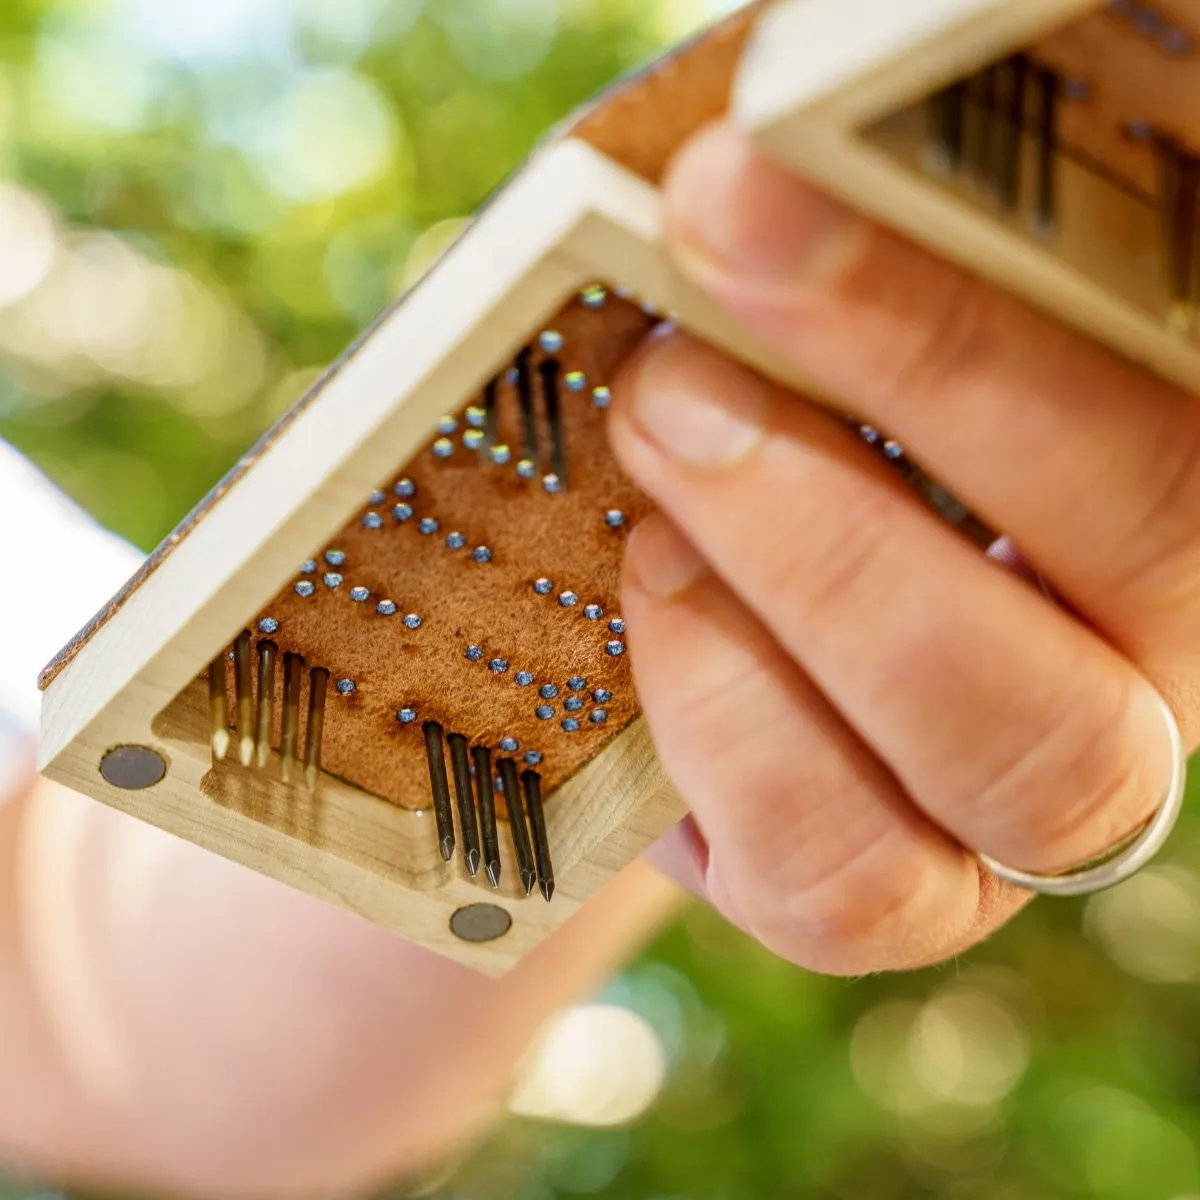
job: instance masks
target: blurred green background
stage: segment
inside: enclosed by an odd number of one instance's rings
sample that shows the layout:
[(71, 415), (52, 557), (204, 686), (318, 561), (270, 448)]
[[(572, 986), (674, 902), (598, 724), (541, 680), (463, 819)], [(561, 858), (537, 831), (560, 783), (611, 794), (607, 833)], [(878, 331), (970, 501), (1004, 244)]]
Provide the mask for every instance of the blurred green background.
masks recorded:
[[(425, 262), (543, 132), (576, 104), (730, 4), (666, 0), (7, 0), (0, 9), (0, 436), (20, 446), (85, 507), (142, 547), (149, 549)], [(1200, 1196), (1200, 992), (1200, 823), (1188, 815), (1166, 861), (1120, 889), (1083, 903), (1039, 903), (988, 945), (935, 972), (851, 981), (826, 981), (777, 961), (696, 907), (595, 1001), (567, 1018), (541, 1053), (551, 1081), (526, 1078), (515, 1116), (476, 1154), (431, 1186), (436, 1195), (537, 1200), (575, 1196), (702, 1200), (812, 1196), (854, 1200), (968, 1196), (991, 1200), (1181, 1200)], [(33, 1193), (13, 1183), (0, 1200)]]

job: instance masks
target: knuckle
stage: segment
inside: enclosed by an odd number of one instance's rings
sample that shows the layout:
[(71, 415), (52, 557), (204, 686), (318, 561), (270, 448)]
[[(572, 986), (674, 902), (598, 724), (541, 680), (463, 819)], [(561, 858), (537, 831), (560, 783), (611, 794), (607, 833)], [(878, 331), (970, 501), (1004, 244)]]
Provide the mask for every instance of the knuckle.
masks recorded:
[(1028, 870), (1059, 870), (1074, 866), (1103, 851), (1127, 834), (1153, 802), (1135, 718), (1132, 687), (1124, 681), (1093, 689), (1091, 695), (1060, 699), (1032, 729), (1033, 735), (1010, 763), (998, 772), (979, 799), (990, 841), (1000, 849), (994, 853)]
[(947, 270), (938, 277), (934, 293), (924, 299), (922, 320), (896, 340), (882, 372), (888, 392), (902, 398), (913, 395), (934, 396), (951, 392), (967, 374), (975, 375), (981, 365), (996, 355), (998, 301), (994, 294), (961, 271)]
[[(795, 716), (785, 703), (770, 703), (780, 690), (771, 675), (777, 667), (728, 642), (717, 649), (708, 646), (702, 653), (654, 654), (642, 658), (638, 686), (643, 709), (661, 749), (675, 757), (700, 765), (710, 778), (738, 777), (752, 757), (770, 763), (777, 757), (770, 752), (774, 738), (782, 745)], [(669, 635), (663, 641), (670, 648)]]
[(768, 561), (764, 583), (766, 593), (786, 598), (803, 610), (802, 616), (810, 620), (844, 612), (851, 597), (870, 575), (871, 569), (885, 549), (888, 534), (894, 527), (895, 497), (881, 488), (865, 486), (838, 497), (838, 521), (815, 520), (805, 523), (808, 534), (777, 546)]
[(1199, 588), (1197, 571), (1198, 551), (1195, 531), (1200, 515), (1200, 422), (1189, 407), (1179, 422), (1164, 422), (1161, 436), (1150, 439), (1142, 482), (1134, 493), (1147, 499), (1120, 540), (1129, 551), (1120, 555), (1121, 571), (1110, 583), (1114, 590), (1141, 598), (1145, 596), (1156, 611), (1194, 611)]
[[(837, 975), (896, 969), (937, 957), (937, 948), (962, 932), (952, 903), (945, 903), (947, 878), (945, 859), (912, 846), (898, 853), (880, 838), (842, 861), (813, 873), (812, 868), (791, 869), (782, 861), (754, 887), (738, 897), (738, 911), (746, 929), (772, 951), (811, 970)], [(975, 910), (972, 902), (961, 913), (964, 919)], [(939, 918), (931, 919), (933, 909), (939, 910)]]

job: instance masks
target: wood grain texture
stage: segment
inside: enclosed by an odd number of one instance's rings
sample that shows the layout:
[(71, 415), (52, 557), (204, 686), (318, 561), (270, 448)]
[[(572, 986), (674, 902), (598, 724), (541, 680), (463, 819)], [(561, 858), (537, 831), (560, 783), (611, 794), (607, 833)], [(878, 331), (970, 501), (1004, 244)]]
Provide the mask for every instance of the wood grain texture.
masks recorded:
[[(206, 743), (193, 735), (207, 726), (207, 692), (195, 683), (172, 703), (152, 730), (134, 731), (117, 705), (57, 760), (49, 774), (62, 783), (238, 863), (356, 913), (404, 937), (490, 974), (501, 974), (570, 916), (598, 889), (680, 819), (685, 808), (658, 765), (641, 721), (573, 777), (546, 811), (561, 880), (551, 905), (522, 896), (510, 847), (503, 846), (504, 886), (498, 895), (469, 879), (459, 864), (444, 865), (436, 855), (432, 815), (400, 808), (325, 776), (315, 797), (280, 783), (271, 775), (227, 763), (211, 766)], [(107, 748), (125, 742), (131, 732), (164, 755), (170, 765), (165, 781), (140, 793), (121, 791), (106, 784), (95, 767)], [(449, 917), (461, 906), (481, 902), (499, 903), (514, 919), (510, 931), (494, 943), (463, 943), (449, 931)]]

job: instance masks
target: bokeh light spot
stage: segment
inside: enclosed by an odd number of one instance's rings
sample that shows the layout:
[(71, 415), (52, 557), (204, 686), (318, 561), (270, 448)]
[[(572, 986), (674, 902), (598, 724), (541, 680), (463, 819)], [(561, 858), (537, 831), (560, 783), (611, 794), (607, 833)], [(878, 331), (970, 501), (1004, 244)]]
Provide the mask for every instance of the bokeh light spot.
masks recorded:
[(12, 183), (0, 182), (0, 308), (8, 307), (26, 297), (47, 277), (55, 260), (57, 237), (54, 218), (47, 206), (31, 192)]
[(262, 129), (264, 142), (252, 156), (252, 164), (266, 185), (288, 199), (305, 202), (325, 201), (374, 181), (384, 172), (396, 147), (398, 131), (395, 113), (374, 83), (361, 76), (331, 68), (306, 72), (282, 95)]
[(428, 228), (414, 241), (403, 269), (400, 282), (402, 291), (412, 287), (431, 269), (459, 238), (470, 224), (469, 218), (451, 218), (436, 223)]
[(908, 1040), (921, 1012), (920, 1005), (910, 1001), (896, 1000), (883, 1002), (868, 1010), (859, 1020), (851, 1036), (850, 1055), (853, 1074), (861, 1090), (883, 1107), (899, 1114), (919, 1112), (936, 1102), (915, 1072), (907, 1050)]
[(49, 28), (38, 47), (38, 81), (46, 104), (77, 127), (127, 132), (138, 130), (150, 122), (156, 102), (165, 86), (160, 64), (134, 44), (114, 38), (104, 27), (80, 24)]
[(207, 62), (271, 57), (290, 52), (292, 27), (290, 0), (160, 0), (126, 0), (123, 24), (138, 42), (157, 55), (192, 66)]
[(1083, 1110), (1070, 1116), (1082, 1135), (1085, 1173), (1095, 1195), (1114, 1198), (1146, 1194), (1142, 1187), (1148, 1178), (1177, 1190), (1192, 1189), (1197, 1183), (1198, 1167), (1195, 1148), (1178, 1127), (1160, 1117), (1143, 1103), (1114, 1089), (1091, 1089), (1067, 1101), (1064, 1107)]
[(926, 1003), (911, 1030), (907, 1048), (917, 1077), (933, 1092), (951, 1102), (970, 1106), (995, 1104), (1016, 1085), (1028, 1064), (1030, 1052), (1029, 1040), (1019, 1021), (994, 998), (973, 988), (950, 987)]
[(1178, 866), (1150, 867), (1117, 888), (1098, 894), (1089, 901), (1085, 915), (1084, 930), (1101, 945), (1112, 961), (1130, 974), (1153, 983), (1182, 983), (1200, 980), (1200, 883), (1192, 873)]
[(432, 13), (446, 31), (457, 55), (468, 71), (484, 80), (503, 81), (520, 78), (535, 69), (547, 55), (557, 34), (560, 15), (557, 0), (439, 0)]
[(665, 1082), (666, 1062), (662, 1047), (651, 1026), (640, 1016), (621, 1008), (603, 1005), (583, 1005), (565, 1011), (551, 1020), (525, 1059), (509, 1107), (519, 1115), (555, 1120), (577, 1125), (610, 1126), (633, 1120), (655, 1100)]

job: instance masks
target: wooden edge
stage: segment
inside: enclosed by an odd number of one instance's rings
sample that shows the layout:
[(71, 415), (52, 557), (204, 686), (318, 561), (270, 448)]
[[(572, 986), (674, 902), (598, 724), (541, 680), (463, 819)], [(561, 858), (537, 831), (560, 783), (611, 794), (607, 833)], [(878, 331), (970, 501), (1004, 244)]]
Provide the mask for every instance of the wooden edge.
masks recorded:
[[(860, 137), (861, 121), (875, 119), (926, 94), (984, 61), (997, 59), (1056, 22), (1096, 6), (1096, 0), (1037, 0), (1033, 5), (1001, 0), (1002, 10), (980, 0), (921, 0), (895, 9), (887, 0), (791, 0), (765, 15), (751, 40), (734, 93), (733, 117), (761, 152), (823, 187), (852, 206), (1002, 288), (1036, 308), (1191, 391), (1200, 387), (1200, 346), (1171, 331), (1163, 321), (1133, 305), (1030, 239), (1022, 238), (933, 182), (898, 167), (892, 158)], [(818, 76), (812, 76), (776, 51), (780, 40), (790, 45), (823, 18), (824, 51)], [(878, 9), (878, 27), (870, 39), (837, 39), (834, 31), (853, 11), (862, 19)], [(977, 29), (963, 24), (973, 14), (980, 20)], [(886, 19), (903, 8), (904, 21)], [(839, 46), (850, 47), (839, 61)]]
[(783, 0), (761, 17), (749, 37), (734, 84), (730, 110), (748, 132), (772, 127), (800, 112), (847, 133), (883, 117), (1075, 17), (1102, 6), (1103, 0), (882, 0)]
[[(180, 732), (205, 728), (207, 699), (204, 684), (196, 683), (176, 700), (181, 709), (166, 728), (139, 727), (121, 713), (109, 712), (51, 763), (46, 776), (214, 853), (353, 912), (431, 950), (491, 975), (501, 975), (568, 919), (596, 891), (672, 827), (686, 811), (677, 793), (664, 777), (642, 720), (634, 723), (553, 795), (546, 812), (558, 883), (552, 903), (522, 895), (510, 846), (502, 845), (502, 891), (468, 879), (460, 863), (443, 864), (437, 854), (434, 817), (400, 808), (324, 775), (315, 796), (283, 784), (270, 772), (210, 763), (206, 746)], [(143, 791), (122, 791), (106, 782), (97, 765), (110, 748), (130, 742), (156, 750), (168, 764), (164, 781)], [(450, 917), (461, 907), (479, 903), (498, 906), (511, 916), (511, 928), (494, 942), (463, 942), (451, 932)]]

